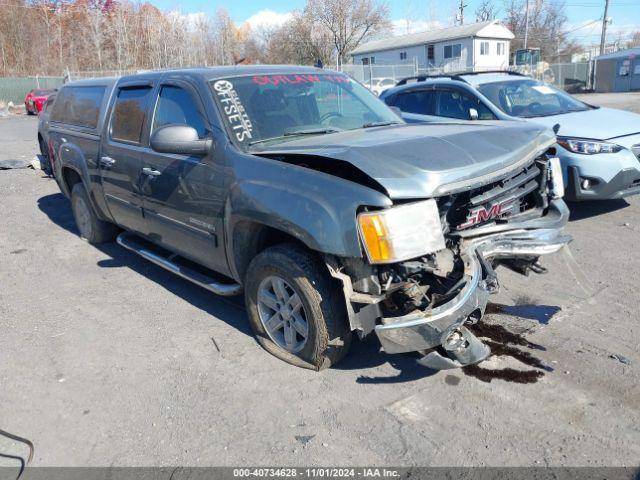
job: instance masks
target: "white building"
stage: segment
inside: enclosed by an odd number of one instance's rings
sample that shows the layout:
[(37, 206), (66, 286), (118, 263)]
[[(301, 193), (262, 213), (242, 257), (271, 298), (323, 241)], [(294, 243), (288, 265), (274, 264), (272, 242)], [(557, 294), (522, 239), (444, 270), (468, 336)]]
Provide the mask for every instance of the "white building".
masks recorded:
[(354, 65), (399, 65), (404, 64), (415, 65), (421, 69), (437, 68), (447, 72), (496, 69), (506, 68), (509, 64), (510, 42), (514, 37), (513, 33), (498, 21), (494, 20), (393, 37), (368, 42), (355, 49), (351, 54)]

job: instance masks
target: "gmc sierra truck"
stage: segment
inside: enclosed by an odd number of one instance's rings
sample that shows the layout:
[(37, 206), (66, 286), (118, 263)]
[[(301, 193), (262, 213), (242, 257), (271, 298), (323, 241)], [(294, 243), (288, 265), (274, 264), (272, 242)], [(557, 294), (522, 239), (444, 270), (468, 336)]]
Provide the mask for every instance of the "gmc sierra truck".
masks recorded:
[(279, 66), (246, 66), (149, 72), (115, 79), (88, 80), (70, 83), (61, 88), (51, 114), (49, 134), (55, 177), (63, 193), (70, 198), (80, 236), (91, 243), (116, 240), (122, 246), (218, 295), (244, 295), (249, 321), (262, 347), (291, 364), (314, 369), (326, 368), (347, 354), (353, 332), (361, 336), (375, 332), (386, 353), (420, 352), (420, 363), (435, 369), (453, 368), (479, 362), (489, 355), (489, 348), (465, 326), (481, 319), (490, 295), (499, 289), (496, 268), (501, 265), (522, 273), (543, 271), (538, 257), (557, 251), (571, 239), (561, 233), (568, 218), (559, 163), (553, 155), (554, 133), (538, 125), (514, 122), (407, 124), (362, 85), (338, 72), (305, 67)]

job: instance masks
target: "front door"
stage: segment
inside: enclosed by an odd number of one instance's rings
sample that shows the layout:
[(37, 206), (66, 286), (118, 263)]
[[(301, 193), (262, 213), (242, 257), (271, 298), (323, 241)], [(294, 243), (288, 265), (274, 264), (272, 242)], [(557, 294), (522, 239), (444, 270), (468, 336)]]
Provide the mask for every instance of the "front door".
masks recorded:
[(130, 230), (145, 233), (145, 223), (143, 215), (142, 177), (142, 135), (146, 120), (146, 113), (151, 97), (152, 87), (148, 84), (122, 87), (118, 89), (110, 120), (103, 137), (103, 144), (98, 161), (107, 206), (116, 223)]
[[(211, 153), (205, 156), (193, 156), (159, 153), (148, 148), (143, 154), (143, 174), (147, 177), (144, 183), (144, 208), (151, 239), (172, 251), (225, 274), (228, 270), (225, 254), (222, 220), (224, 204), (222, 173)], [(156, 98), (150, 135), (160, 127), (168, 125), (187, 125), (194, 128), (201, 139), (212, 137), (211, 129), (207, 120), (201, 99), (196, 91), (184, 82), (175, 81), (161, 84)]]
[(477, 120), (496, 120), (496, 116), (493, 113), (481, 100), (462, 90), (457, 88), (436, 87), (436, 93), (434, 114), (441, 117), (458, 119), (463, 120), (470, 120), (470, 116), (471, 109), (475, 109), (478, 114)]

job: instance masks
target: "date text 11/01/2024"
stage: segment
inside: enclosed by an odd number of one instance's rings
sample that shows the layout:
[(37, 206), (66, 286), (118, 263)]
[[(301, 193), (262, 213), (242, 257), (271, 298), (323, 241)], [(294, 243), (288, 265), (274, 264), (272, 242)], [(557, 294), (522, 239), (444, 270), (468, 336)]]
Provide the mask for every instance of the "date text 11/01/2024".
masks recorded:
[(393, 478), (400, 477), (400, 473), (397, 469), (381, 468), (245, 468), (241, 469), (234, 469), (233, 474), (234, 478), (264, 477), (268, 478), (277, 477), (288, 477), (293, 478), (297, 477), (312, 478)]

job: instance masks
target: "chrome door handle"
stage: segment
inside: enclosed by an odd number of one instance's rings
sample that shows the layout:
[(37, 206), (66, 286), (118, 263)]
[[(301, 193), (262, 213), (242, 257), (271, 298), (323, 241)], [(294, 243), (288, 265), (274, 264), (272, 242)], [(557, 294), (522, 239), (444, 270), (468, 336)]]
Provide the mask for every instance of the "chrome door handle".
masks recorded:
[(100, 158), (100, 165), (105, 168), (108, 168), (112, 166), (116, 163), (116, 160), (112, 158), (105, 156), (104, 156)]
[(145, 167), (145, 168), (142, 169), (142, 172), (146, 175), (155, 177), (161, 175), (161, 172), (157, 170), (150, 168)]

